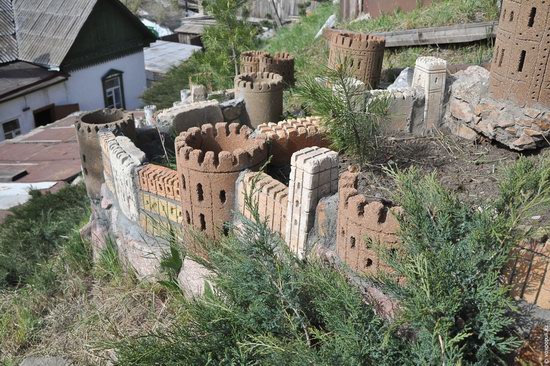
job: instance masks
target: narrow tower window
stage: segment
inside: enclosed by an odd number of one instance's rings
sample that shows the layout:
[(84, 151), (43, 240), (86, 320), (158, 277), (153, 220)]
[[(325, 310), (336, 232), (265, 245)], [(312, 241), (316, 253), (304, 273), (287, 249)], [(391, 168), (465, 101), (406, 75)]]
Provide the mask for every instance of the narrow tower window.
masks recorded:
[(536, 7), (533, 7), (531, 10), (529, 18), (528, 27), (533, 27), (534, 25), (535, 18), (537, 11)]
[(512, 12), (514, 11), (510, 12), (509, 20), (511, 23), (514, 19), (514, 12)]
[(197, 194), (199, 202), (204, 200), (204, 196), (202, 184), (199, 183), (197, 186)]
[(220, 191), (219, 197), (222, 204), (226, 202), (226, 193), (223, 189), (222, 191)]
[(201, 231), (205, 231), (206, 229), (206, 225), (205, 218), (204, 214), (200, 214), (199, 216), (200, 224), (200, 229)]
[(524, 67), (524, 64), (526, 56), (526, 51), (524, 50), (522, 50), (520, 56), (520, 58), (518, 68), (518, 72), (522, 72)]
[(504, 55), (505, 51), (505, 49), (502, 49), (500, 55), (498, 66), (501, 67), (502, 65)]

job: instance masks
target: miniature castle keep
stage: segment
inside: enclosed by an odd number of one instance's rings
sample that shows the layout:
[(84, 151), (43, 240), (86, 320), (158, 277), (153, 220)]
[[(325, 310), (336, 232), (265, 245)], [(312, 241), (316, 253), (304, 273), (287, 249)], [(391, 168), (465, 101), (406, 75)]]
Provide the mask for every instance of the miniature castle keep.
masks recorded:
[(363, 82), (370, 88), (375, 89), (380, 81), (384, 55), (385, 43), (385, 38), (361, 33), (334, 31), (334, 30), (326, 33), (329, 40), (330, 53), (329, 54), (328, 67), (332, 69), (336, 69), (344, 64), (349, 68), (352, 75)]
[(182, 134), (176, 139), (177, 169), (180, 180), (182, 206), (185, 213), (185, 224), (190, 225), (212, 237), (216, 237), (220, 231), (226, 228), (231, 222), (231, 218), (235, 196), (235, 183), (240, 173), (246, 169), (257, 170), (267, 160), (267, 148), (264, 140), (260, 138), (253, 139), (249, 138), (252, 131), (248, 127), (235, 124), (218, 123), (214, 126), (210, 124), (203, 125), (201, 129), (193, 128)]
[(256, 73), (242, 74), (235, 76), (235, 84), (236, 94), (244, 99), (246, 106), (247, 121), (251, 126), (256, 127), (261, 123), (278, 121), (281, 117), (283, 112), (283, 79), (281, 75), (273, 73), (261, 72)]
[(503, 0), (501, 14), (491, 67), (490, 90), (493, 96), (498, 99), (511, 99), (522, 105), (531, 105), (539, 103), (545, 106), (550, 106), (550, 89), (547, 85), (550, 81), (550, 73), (548, 73), (548, 59), (550, 48), (550, 36), (549, 21), (547, 15), (550, 9), (550, 3), (543, 0)]
[(120, 110), (107, 110), (109, 109), (88, 113), (83, 115), (75, 125), (77, 132), (77, 137), (80, 149), (80, 155), (83, 175), (85, 176), (85, 181), (88, 194), (91, 198), (99, 198), (101, 185), (104, 181), (101, 149), (98, 142), (98, 134), (101, 129), (107, 129), (115, 132), (120, 135), (126, 136), (131, 139), (135, 139), (135, 123), (132, 115)]
[(293, 86), (295, 81), (294, 74), (294, 58), (291, 54), (284, 52), (278, 52), (273, 55), (263, 51), (249, 51), (241, 53), (240, 60), (241, 63), (240, 72), (242, 74), (262, 72), (275, 73), (281, 75), (283, 78), (283, 82), (288, 86)]

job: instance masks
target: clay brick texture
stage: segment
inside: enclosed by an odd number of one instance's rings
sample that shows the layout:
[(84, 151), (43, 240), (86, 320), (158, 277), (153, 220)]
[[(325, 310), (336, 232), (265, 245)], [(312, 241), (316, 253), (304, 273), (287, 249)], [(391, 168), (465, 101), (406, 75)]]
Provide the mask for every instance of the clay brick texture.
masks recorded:
[(151, 235), (166, 236), (171, 230), (179, 233), (182, 229), (183, 217), (183, 212), (181, 204), (180, 183), (177, 171), (165, 167), (152, 164), (148, 164), (138, 170), (139, 192), (139, 222), (142, 228)]
[(491, 68), (490, 89), (493, 96), (499, 99), (510, 99), (522, 104), (532, 105), (538, 103), (550, 107), (550, 90), (548, 86), (550, 79), (550, 74), (547, 70), (550, 50), (550, 22), (547, 16), (550, 10), (550, 2), (543, 0), (503, 0), (501, 13)]
[(342, 64), (346, 64), (353, 76), (365, 83), (370, 89), (375, 89), (380, 81), (385, 47), (385, 39), (382, 37), (359, 33), (339, 31), (331, 31), (325, 33), (329, 40), (329, 44), (330, 50), (329, 54), (328, 67), (332, 69), (338, 69)]
[(266, 162), (268, 153), (265, 139), (259, 137), (253, 139), (249, 137), (252, 132), (250, 128), (236, 124), (218, 123), (214, 126), (210, 124), (204, 125), (200, 128), (192, 128), (178, 136), (176, 140), (177, 168), (180, 184), (181, 200), (184, 213), (184, 226), (191, 226), (213, 238), (219, 237), (227, 223), (232, 221), (232, 211), (234, 207), (236, 189), (235, 185), (240, 173), (246, 169), (255, 170), (259, 168)]
[(371, 246), (372, 242), (383, 244), (390, 250), (398, 248), (398, 240), (397, 233), (399, 229), (399, 224), (397, 218), (401, 211), (400, 207), (389, 207), (380, 202), (369, 202), (364, 195), (358, 194), (357, 187), (358, 173), (346, 172), (340, 177), (338, 190), (339, 198), (337, 233), (337, 255), (351, 268), (359, 272), (368, 273), (375, 273), (381, 270), (389, 270), (381, 260)]
[(547, 270), (550, 262), (550, 240), (543, 244), (537, 243), (525, 243), (514, 250), (512, 257), (505, 271), (504, 276), (507, 284), (511, 286), (511, 294), (517, 299), (522, 299), (531, 304), (535, 304), (544, 309), (550, 309), (550, 272)]
[(328, 147), (330, 143), (322, 132), (321, 121), (319, 117), (309, 117), (305, 118), (288, 120), (277, 123), (268, 123), (259, 125), (256, 130), (260, 135), (265, 137), (270, 143), (270, 154), (272, 158), (270, 164), (277, 166), (285, 166), (290, 164), (292, 155), (302, 149), (315, 146), (320, 147)]
[(245, 197), (248, 197), (252, 204), (258, 205), (259, 218), (268, 225), (272, 231), (279, 234), (284, 238), (287, 219), (286, 217), (288, 200), (288, 188), (287, 186), (264, 173), (247, 172), (239, 182), (238, 211), (248, 218), (251, 218), (250, 210), (245, 201)]
[(287, 210), (287, 218), (285, 234), (285, 240), (293, 252), (302, 258), (306, 253), (306, 246), (308, 235), (314, 223), (316, 207), (321, 198), (336, 193), (338, 186), (338, 173), (339, 161), (337, 153), (326, 148), (310, 147), (301, 150), (292, 155)]

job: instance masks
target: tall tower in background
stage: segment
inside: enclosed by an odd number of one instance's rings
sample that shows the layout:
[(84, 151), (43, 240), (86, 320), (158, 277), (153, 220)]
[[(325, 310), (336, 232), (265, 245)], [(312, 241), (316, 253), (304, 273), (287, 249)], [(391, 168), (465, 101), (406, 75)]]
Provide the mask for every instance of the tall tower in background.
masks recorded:
[(550, 51), (550, 21), (549, 16), (550, 0), (503, 0), (501, 14), (491, 69), (490, 90), (494, 98), (501, 99), (509, 99), (517, 102), (521, 105), (541, 104), (550, 107), (550, 72), (548, 72), (548, 58)]

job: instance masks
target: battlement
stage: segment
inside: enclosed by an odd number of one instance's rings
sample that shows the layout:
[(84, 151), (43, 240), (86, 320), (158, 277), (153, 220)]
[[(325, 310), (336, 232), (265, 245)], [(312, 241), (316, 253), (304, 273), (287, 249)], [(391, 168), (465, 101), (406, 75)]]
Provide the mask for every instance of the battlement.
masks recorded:
[(131, 138), (135, 137), (135, 123), (133, 114), (117, 109), (103, 109), (81, 115), (80, 120), (75, 122), (75, 127), (78, 133), (84, 135), (90, 135), (90, 138), (96, 138), (101, 129), (107, 129), (114, 132), (116, 134), (121, 134), (126, 135)]
[(104, 181), (103, 166), (102, 160), (103, 156), (99, 138), (99, 134), (102, 129), (110, 131), (115, 135), (121, 135), (129, 137), (131, 139), (135, 139), (135, 124), (133, 114), (125, 112), (121, 110), (109, 109), (105, 109), (83, 114), (75, 123), (80, 151), (81, 165), (88, 194), (91, 198), (96, 199), (100, 197), (100, 191), (101, 185)]
[(222, 173), (239, 171), (257, 166), (264, 162), (267, 156), (267, 147), (263, 138), (250, 139), (251, 129), (246, 126), (236, 124), (218, 123), (214, 126), (208, 123), (200, 128), (194, 127), (176, 137), (176, 149), (178, 157), (178, 166), (197, 171), (212, 173)]
[(174, 200), (180, 200), (180, 185), (177, 171), (161, 166), (153, 164), (148, 164), (138, 171), (139, 182), (141, 190), (147, 192)]
[(258, 126), (256, 130), (259, 136), (262, 136), (270, 142), (270, 152), (272, 156), (271, 164), (279, 166), (290, 164), (292, 154), (302, 149), (313, 146), (324, 147), (331, 145), (324, 135), (321, 124), (321, 119), (318, 117), (307, 117), (304, 118), (288, 120), (277, 123), (265, 123)]
[(270, 55), (268, 52), (262, 51), (246, 51), (241, 53), (240, 58), (240, 62), (241, 66), (240, 69), (240, 73), (253, 73), (261, 71), (260, 68), (260, 60), (265, 57)]
[(264, 56), (259, 59), (259, 72), (269, 72), (278, 74), (282, 76), (284, 82), (288, 85), (294, 85), (295, 80), (294, 77), (294, 58), (291, 54), (283, 52), (279, 52), (272, 56), (268, 54)]
[(328, 34), (329, 41), (331, 42), (331, 46), (341, 47), (348, 48), (356, 50), (369, 50), (367, 51), (383, 50), (385, 47), (385, 38), (383, 37), (368, 34), (351, 32), (334, 31)]
[(252, 91), (257, 93), (264, 92), (270, 92), (276, 90), (282, 89), (284, 85), (282, 76), (278, 74), (270, 72), (258, 72), (256, 73), (250, 73), (237, 75), (235, 78), (235, 87), (241, 89), (245, 91)]
[(337, 255), (352, 268), (362, 272), (372, 272), (387, 269), (385, 265), (378, 257), (377, 253), (370, 246), (369, 240), (385, 245), (389, 249), (396, 249), (398, 245), (398, 236), (399, 226), (398, 217), (402, 214), (402, 209), (379, 201), (370, 201), (363, 195), (358, 193), (357, 189), (358, 173), (353, 171), (348, 171), (341, 175), (338, 188), (339, 200), (337, 231)]
[(362, 81), (369, 87), (375, 89), (380, 80), (384, 55), (385, 45), (385, 39), (382, 37), (361, 33), (339, 31), (336, 30), (324, 33), (329, 41), (330, 48), (328, 64), (328, 67), (335, 70), (345, 63), (354, 77)]

